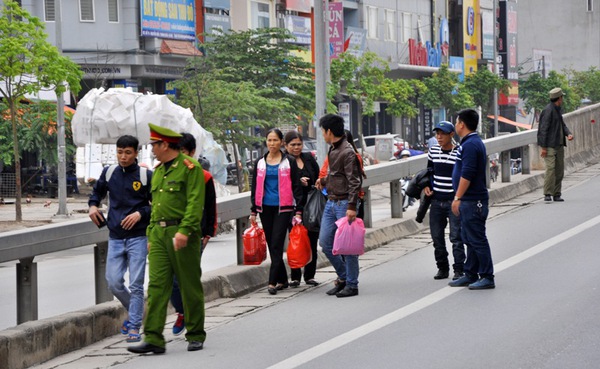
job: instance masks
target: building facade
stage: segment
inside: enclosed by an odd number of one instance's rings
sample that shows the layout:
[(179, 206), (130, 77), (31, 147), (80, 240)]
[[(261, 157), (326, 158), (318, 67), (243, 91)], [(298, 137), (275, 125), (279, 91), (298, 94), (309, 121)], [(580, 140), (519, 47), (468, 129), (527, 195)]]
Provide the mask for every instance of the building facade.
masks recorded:
[(593, 67), (600, 68), (600, 2), (596, 0), (563, 1), (553, 0), (528, 0), (519, 2), (519, 20), (518, 24), (519, 36), (518, 50), (519, 58), (519, 64), (522, 68), (523, 73), (530, 73), (535, 72), (545, 74), (552, 70), (561, 71), (566, 68), (572, 68), (578, 71), (583, 71)]

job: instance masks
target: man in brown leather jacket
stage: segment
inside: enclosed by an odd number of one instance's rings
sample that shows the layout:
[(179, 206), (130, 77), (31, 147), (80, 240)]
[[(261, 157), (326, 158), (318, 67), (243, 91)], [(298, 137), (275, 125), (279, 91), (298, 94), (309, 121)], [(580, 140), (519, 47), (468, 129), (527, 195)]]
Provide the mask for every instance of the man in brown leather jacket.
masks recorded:
[(358, 295), (358, 276), (359, 272), (358, 255), (333, 255), (333, 242), (337, 227), (335, 222), (342, 217), (347, 217), (349, 222), (355, 221), (357, 213), (357, 203), (362, 181), (361, 168), (355, 152), (344, 134), (344, 121), (342, 117), (333, 114), (329, 114), (322, 117), (319, 122), (325, 141), (331, 145), (328, 153), (329, 173), (326, 177), (319, 179), (315, 184), (319, 189), (326, 188), (328, 200), (326, 204), (321, 222), (319, 240), (323, 250), (334, 268), (338, 277), (333, 288), (326, 293), (330, 295), (335, 295), (339, 297), (348, 297)]
[(544, 182), (544, 201), (548, 203), (565, 201), (561, 196), (562, 180), (564, 176), (564, 148), (566, 145), (566, 140), (572, 140), (573, 136), (564, 122), (561, 111), (561, 107), (563, 103), (564, 94), (561, 88), (554, 88), (549, 92), (550, 102), (540, 114), (537, 138), (538, 144), (541, 149), (541, 157), (544, 158), (546, 168)]

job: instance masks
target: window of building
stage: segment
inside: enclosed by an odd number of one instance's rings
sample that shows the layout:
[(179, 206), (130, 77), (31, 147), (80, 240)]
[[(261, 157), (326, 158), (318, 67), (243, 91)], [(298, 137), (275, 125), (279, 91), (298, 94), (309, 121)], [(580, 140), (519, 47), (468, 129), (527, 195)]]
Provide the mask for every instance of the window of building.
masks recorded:
[(377, 14), (378, 9), (374, 7), (368, 6), (366, 8), (367, 12), (366, 23), (367, 33), (367, 37), (370, 38), (376, 39), (378, 34), (378, 27)]
[(587, 0), (587, 10), (588, 12), (592, 12), (593, 10), (593, 0)]
[(94, 4), (93, 0), (79, 0), (80, 14), (80, 21), (85, 22), (91, 22), (95, 21), (94, 14)]
[(55, 15), (55, 0), (44, 0), (44, 7), (45, 21), (48, 22), (53, 22), (56, 20)]
[(119, 1), (117, 0), (108, 0), (108, 12), (109, 22), (119, 22)]
[(393, 10), (387, 10), (386, 8), (385, 13), (385, 40), (388, 41), (396, 41), (396, 12)]
[(402, 42), (408, 42), (409, 39), (412, 38), (412, 14), (410, 13), (403, 13), (402, 16), (403, 21), (402, 22)]
[(256, 29), (262, 28), (266, 28), (270, 27), (270, 4), (266, 3), (254, 2), (254, 0), (251, 4), (251, 18), (252, 16), (251, 23), (253, 28)]

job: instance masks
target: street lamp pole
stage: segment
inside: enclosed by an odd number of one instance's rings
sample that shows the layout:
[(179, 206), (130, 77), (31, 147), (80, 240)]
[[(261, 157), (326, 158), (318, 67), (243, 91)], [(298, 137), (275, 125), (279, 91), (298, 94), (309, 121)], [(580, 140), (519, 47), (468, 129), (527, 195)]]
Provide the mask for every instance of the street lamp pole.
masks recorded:
[[(64, 102), (62, 93), (57, 93), (57, 148), (58, 166), (57, 170), (58, 178), (58, 192), (59, 204), (58, 211), (56, 215), (61, 216), (67, 216), (66, 197), (66, 192), (67, 188), (66, 181), (66, 151), (65, 134), (64, 111)], [(55, 0), (55, 26), (56, 46), (62, 55), (62, 45), (61, 0)]]
[[(327, 104), (326, 88), (329, 77), (328, 72), (328, 36), (325, 23), (327, 19), (326, 15), (327, 9), (322, 0), (316, 0), (314, 3), (314, 12), (315, 36), (314, 40), (315, 60), (315, 94), (316, 102), (315, 119), (318, 121), (322, 115), (326, 114)], [(317, 160), (321, 166), (327, 153), (326, 144), (320, 129), (316, 126), (317, 150)]]
[[(497, 0), (493, 0), (493, 15), (494, 25), (493, 29), (494, 49), (493, 47), (494, 52), (494, 56), (493, 65), (494, 72), (498, 77), (498, 68), (497, 57), (498, 57), (497, 48)], [(493, 100), (494, 106), (493, 104), (494, 112), (494, 137), (498, 137), (498, 89), (494, 88)]]

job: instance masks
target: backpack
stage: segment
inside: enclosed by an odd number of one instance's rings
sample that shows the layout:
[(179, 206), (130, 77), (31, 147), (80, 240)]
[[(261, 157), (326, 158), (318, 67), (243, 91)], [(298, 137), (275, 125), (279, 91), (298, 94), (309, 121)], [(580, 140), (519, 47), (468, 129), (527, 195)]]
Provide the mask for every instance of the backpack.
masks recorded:
[[(140, 172), (140, 181), (143, 187), (147, 185), (147, 168), (139, 166)], [(118, 164), (113, 164), (108, 167), (106, 174), (106, 180), (107, 184), (109, 182), (111, 177), (115, 170), (118, 166)]]

